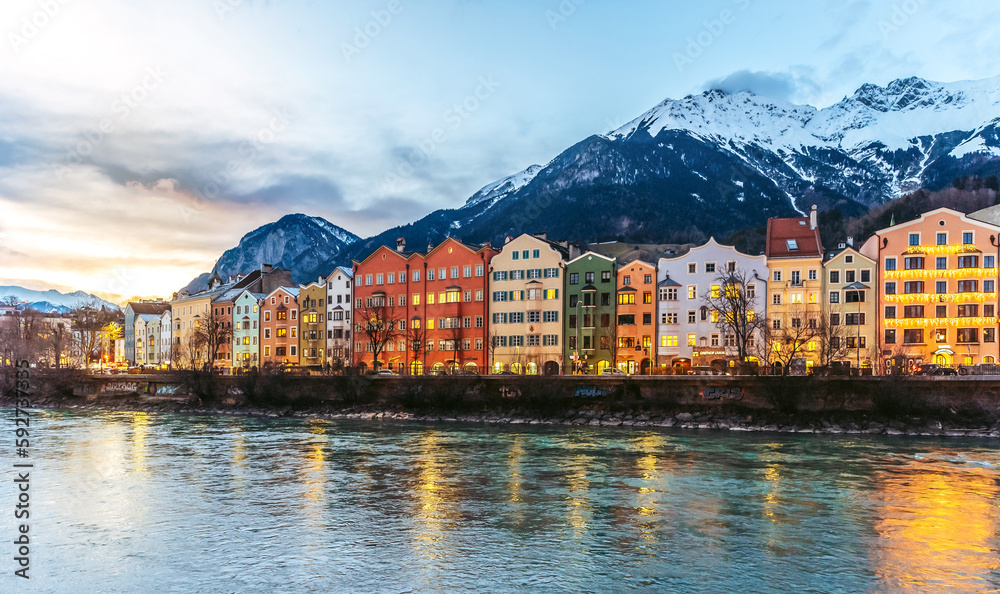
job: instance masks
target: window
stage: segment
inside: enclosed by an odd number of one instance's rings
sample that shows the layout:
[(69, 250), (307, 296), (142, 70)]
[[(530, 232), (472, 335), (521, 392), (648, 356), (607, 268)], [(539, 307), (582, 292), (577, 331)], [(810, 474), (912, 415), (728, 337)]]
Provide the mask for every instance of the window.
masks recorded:
[(540, 251), (539, 249), (536, 249), (532, 250), (532, 257), (538, 259), (536, 258), (540, 258)]
[(903, 331), (903, 344), (921, 344), (924, 342), (923, 337), (923, 329), (907, 329)]
[(840, 282), (840, 274), (839, 270), (831, 270), (829, 273), (829, 281), (832, 285)]
[(845, 283), (851, 283), (855, 282), (856, 278), (856, 270), (846, 270), (845, 273)]
[(586, 272), (585, 275), (585, 282), (589, 284), (595, 282), (595, 273), (593, 272)]
[(896, 329), (886, 329), (884, 333), (884, 344), (896, 344)]
[(865, 313), (848, 313), (844, 315), (845, 325), (854, 326), (865, 325)]
[(543, 322), (550, 323), (558, 322), (558, 311), (545, 311), (542, 315)]
[(885, 271), (892, 271), (896, 270), (896, 258), (885, 258)]
[(908, 237), (908, 246), (920, 246), (920, 238), (919, 233), (910, 233)]
[(904, 318), (924, 318), (924, 305), (908, 305), (904, 307)]
[(635, 304), (635, 292), (623, 292), (618, 295), (618, 304), (620, 305)]
[(575, 285), (579, 284), (579, 273), (570, 273), (569, 278), (569, 284), (571, 285)]
[(791, 283), (793, 286), (797, 286), (801, 284), (801, 272), (797, 270), (793, 270), (791, 273)]
[(781, 328), (781, 320), (777, 318), (776, 318), (772, 320), (772, 328), (776, 330), (780, 330)]
[(936, 281), (935, 284), (936, 294), (947, 294), (947, 281)]
[(958, 256), (958, 268), (962, 269), (969, 268), (978, 268), (978, 256), (974, 255), (969, 255), (965, 256)]
[(661, 315), (661, 323), (668, 324), (678, 324), (678, 315), (675, 313), (665, 313)]
[(550, 268), (545, 268), (543, 271), (543, 278), (559, 278), (559, 271), (558, 267), (552, 267)]
[(651, 292), (644, 292), (643, 295), (643, 303), (645, 304), (649, 304), (653, 303), (652, 294)]
[[(644, 313), (643, 316), (643, 325), (649, 325), (653, 322), (651, 322), (651, 318), (652, 314), (650, 313)], [(717, 316), (717, 312), (712, 312), (715, 313)]]
[(780, 305), (781, 303), (781, 295), (778, 293), (776, 293), (772, 295), (772, 304), (775, 305)]
[(697, 322), (696, 321), (696, 312), (693, 310), (689, 310), (688, 313), (687, 319), (689, 324)]
[(836, 313), (831, 313), (830, 316), (830, 325), (832, 326), (836, 326), (840, 325), (840, 314)]
[(983, 260), (983, 268), (995, 268), (995, 256), (990, 255), (988, 256), (984, 255)]
[(990, 342), (988, 343), (996, 342), (996, 328), (983, 328), (983, 342)]
[(780, 282), (782, 279), (782, 272), (779, 270), (777, 270), (773, 272), (773, 281), (776, 282)]
[(623, 277), (623, 283), (622, 281), (623, 286), (630, 286), (631, 284), (631, 279), (630, 275), (626, 275), (624, 276)]
[(975, 343), (979, 342), (978, 337), (978, 328), (959, 328), (957, 331), (957, 336), (956, 343)]
[(865, 292), (858, 290), (845, 290), (845, 303), (852, 303), (865, 302)]
[(885, 295), (892, 295), (896, 294), (896, 282), (885, 282)]
[(887, 319), (896, 319), (896, 306), (885, 306), (885, 313), (884, 317)]
[(924, 293), (924, 285), (923, 281), (908, 281), (904, 283), (904, 294), (917, 294)]
[(909, 257), (904, 257), (904, 266), (906, 270), (920, 270), (924, 269), (924, 257), (920, 256), (913, 256)]
[(451, 278), (454, 279), (458, 279), (459, 277), (459, 267), (455, 266), (456, 267), (451, 267)]
[(788, 251), (797, 251), (798, 249), (797, 241), (794, 239), (787, 239), (786, 242), (786, 247)]
[(607, 283), (611, 281), (611, 272), (609, 271), (602, 271), (601, 274), (601, 282), (603, 283)]
[(934, 335), (936, 343), (942, 343), (947, 342), (947, 329), (941, 328), (935, 330)]
[(958, 310), (957, 317), (978, 317), (978, 304), (973, 304), (969, 305), (959, 305)]
[(755, 285), (747, 285), (746, 288), (746, 298), (749, 299), (755, 299)]
[(546, 289), (544, 292), (544, 299), (547, 300), (558, 299), (558, 289)]
[(519, 260), (520, 258), (519, 252), (516, 249), (512, 254), (512, 260)]
[(522, 280), (524, 277), (524, 270), (514, 270), (509, 272), (509, 280)]
[[(541, 341), (540, 340), (540, 335), (527, 335), (527, 346), (539, 346)], [(586, 339), (591, 337), (585, 337), (585, 349), (586, 347)]]
[(693, 285), (687, 287), (688, 299), (696, 299), (697, 297), (697, 287)]
[(810, 269), (808, 272), (808, 280), (813, 281), (817, 280), (817, 271), (814, 269)]
[(477, 265), (475, 269), (475, 276), (478, 277), (483, 277), (484, 275), (484, 266), (482, 265)]
[(947, 245), (947, 233), (943, 232), (936, 233), (936, 245)]
[(837, 291), (831, 291), (829, 297), (829, 303), (833, 304), (841, 302), (839, 301), (840, 293)]
[(974, 243), (973, 232), (962, 232), (962, 243), (968, 245)]
[(635, 314), (623, 314), (618, 316), (617, 321), (618, 325), (635, 325)]
[(666, 347), (678, 347), (678, 335), (661, 335), (661, 346)]
[(687, 345), (690, 346), (695, 346), (696, 342), (696, 335), (694, 334), (688, 334), (687, 341)]
[(711, 346), (719, 346), (719, 335), (717, 334), (712, 334), (711, 337)]
[(688, 266), (688, 273), (692, 273), (690, 274), (696, 273), (697, 266), (696, 263), (689, 263)]
[(558, 335), (554, 334), (542, 335), (542, 342), (543, 346), (558, 346)]
[(983, 317), (995, 317), (995, 304), (983, 304)]
[(957, 293), (969, 293), (977, 291), (978, 281), (976, 280), (962, 280), (958, 282), (958, 286)]
[(413, 277), (413, 282), (419, 282), (421, 277), (421, 271), (419, 270), (414, 270), (412, 275)]
[(716, 271), (716, 264), (713, 262), (709, 263), (705, 263), (705, 272), (708, 273), (715, 273)]
[(947, 309), (947, 305), (937, 305), (935, 309), (935, 317), (940, 319), (941, 318), (948, 318)]

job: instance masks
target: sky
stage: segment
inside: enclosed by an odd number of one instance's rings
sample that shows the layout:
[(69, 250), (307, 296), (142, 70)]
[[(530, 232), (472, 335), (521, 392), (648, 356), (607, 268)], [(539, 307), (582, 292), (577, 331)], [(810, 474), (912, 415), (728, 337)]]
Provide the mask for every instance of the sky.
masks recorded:
[(436, 209), (458, 207), (482, 186), (534, 164), (544, 164), (585, 137), (617, 128), (662, 101), (710, 89), (749, 90), (778, 99), (824, 107), (852, 94), (860, 86), (914, 75), (944, 83), (999, 75), (1000, 28), (987, 25), (1000, 19), (1000, 4), (985, 1), (751, 0), (659, 1), (537, 0), (6, 0), (0, 3), (0, 284), (79, 289), (104, 295), (168, 296), (203, 271), (250, 230), (296, 211), (322, 217), (363, 237), (412, 221)]

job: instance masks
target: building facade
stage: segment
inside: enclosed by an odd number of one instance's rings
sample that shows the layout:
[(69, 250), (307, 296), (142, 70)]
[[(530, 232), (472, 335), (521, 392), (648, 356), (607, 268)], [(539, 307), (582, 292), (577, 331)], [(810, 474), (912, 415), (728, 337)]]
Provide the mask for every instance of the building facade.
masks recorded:
[(877, 271), (876, 262), (857, 251), (851, 246), (846, 245), (828, 253), (824, 266), (824, 330), (820, 338), (821, 360), (822, 365), (839, 365), (843, 367), (872, 369), (874, 362), (878, 360), (878, 311), (875, 304), (874, 282)]
[(317, 372), (322, 370), (326, 355), (326, 312), (327, 286), (325, 278), (321, 277), (315, 282), (299, 287), (299, 366)]
[(900, 366), (891, 359), (902, 362), (909, 371), (921, 363), (935, 363), (947, 367), (996, 362), (998, 357), (997, 334), (997, 262), (1000, 227), (974, 219), (951, 209), (942, 208), (922, 214), (918, 219), (877, 231), (862, 247), (861, 252), (879, 263), (877, 303), (880, 312), (881, 356), (885, 368)]
[[(734, 247), (722, 245), (711, 238), (706, 244), (695, 247), (680, 257), (659, 259), (657, 297), (658, 307), (657, 357), (659, 366), (681, 368), (714, 366), (729, 367), (739, 363), (735, 339), (719, 321), (719, 313), (711, 307), (712, 294), (718, 294), (731, 279), (738, 279), (743, 288), (748, 311), (753, 311), (753, 317), (764, 319), (767, 314), (768, 282), (769, 273), (765, 255), (753, 256), (739, 252)], [(747, 352), (755, 352), (763, 337), (756, 332), (747, 346)]]
[(535, 374), (556, 375), (561, 373), (566, 363), (564, 351), (563, 301), (560, 294), (563, 289), (563, 270), (566, 260), (571, 256), (569, 246), (547, 240), (544, 236), (522, 235), (508, 241), (490, 264), (489, 305), (490, 366), (493, 373)]
[(824, 253), (818, 227), (816, 206), (812, 205), (809, 217), (773, 218), (768, 221), (766, 243), (767, 268), (770, 274), (767, 308), (768, 322), (768, 362), (776, 367), (791, 366), (793, 373), (804, 374), (821, 361), (820, 339), (822, 332), (823, 307), (821, 297), (824, 282), (821, 276)]
[(234, 371), (245, 371), (259, 367), (261, 360), (260, 329), (260, 308), (266, 295), (243, 289), (234, 301), (233, 310), (233, 358), (232, 363)]
[(564, 349), (565, 373), (599, 375), (607, 368), (614, 365), (617, 340), (617, 329), (615, 313), (617, 263), (613, 258), (589, 251), (566, 263), (564, 290)]
[(340, 370), (352, 364), (352, 287), (353, 272), (350, 268), (338, 267), (326, 278), (327, 284), (326, 363), (332, 370)]
[(284, 367), (296, 366), (299, 361), (299, 352), (298, 287), (279, 287), (265, 297), (261, 307), (261, 342), (262, 348), (261, 361)]
[(654, 296), (656, 289), (656, 266), (639, 260), (619, 265), (617, 280), (617, 296), (616, 365), (618, 369), (630, 374), (649, 374), (655, 357), (656, 316), (657, 306)]

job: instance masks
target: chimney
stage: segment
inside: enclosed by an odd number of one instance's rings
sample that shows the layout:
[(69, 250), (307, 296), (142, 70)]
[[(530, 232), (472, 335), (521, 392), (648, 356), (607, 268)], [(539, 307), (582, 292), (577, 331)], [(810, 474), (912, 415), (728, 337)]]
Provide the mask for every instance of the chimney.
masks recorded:
[(847, 244), (848, 246), (853, 248), (854, 244), (854, 240), (853, 236), (848, 236), (847, 239)]
[(429, 242), (428, 241), (427, 247), (427, 251), (430, 252), (434, 247), (433, 243)]
[(397, 252), (401, 253), (405, 252), (406, 242), (405, 238), (403, 237), (399, 237), (401, 238), (397, 238), (397, 242), (396, 249)]
[(814, 203), (811, 207), (809, 217), (810, 225), (810, 229), (815, 230), (818, 224), (817, 219), (817, 207)]
[(272, 270), (272, 265), (270, 264), (262, 263), (261, 268), (261, 273), (264, 274), (270, 273)]
[(536, 233), (532, 235), (538, 239), (547, 240), (547, 233), (542, 232), (544, 233)]
[(505, 237), (504, 244), (506, 244), (513, 240), (513, 237), (508, 235), (508, 236)]

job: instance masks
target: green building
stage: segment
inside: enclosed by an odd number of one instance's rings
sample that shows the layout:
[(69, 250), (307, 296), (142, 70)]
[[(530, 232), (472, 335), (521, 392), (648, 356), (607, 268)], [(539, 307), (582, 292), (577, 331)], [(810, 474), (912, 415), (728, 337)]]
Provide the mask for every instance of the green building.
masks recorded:
[(577, 374), (599, 374), (614, 361), (613, 346), (616, 341), (615, 305), (616, 281), (616, 259), (588, 251), (567, 263), (565, 273), (564, 357), (566, 373)]

